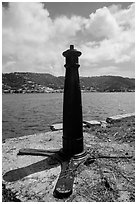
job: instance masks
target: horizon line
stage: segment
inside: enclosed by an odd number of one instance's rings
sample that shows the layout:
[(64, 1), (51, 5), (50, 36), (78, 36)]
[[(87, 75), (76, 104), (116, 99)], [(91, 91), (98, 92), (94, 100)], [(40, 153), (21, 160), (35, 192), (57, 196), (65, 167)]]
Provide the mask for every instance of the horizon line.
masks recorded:
[[(39, 72), (25, 71), (16, 71), (12, 72), (2, 72), (2, 74), (6, 74), (17, 73), (27, 73), (42, 74), (47, 74), (51, 75), (55, 77), (66, 77), (63, 75), (59, 75), (57, 76), (50, 73), (44, 72)], [(99, 77), (108, 76), (119, 77), (125, 78), (129, 78), (133, 79), (131, 78), (135, 79), (135, 77), (126, 76), (118, 75), (113, 75), (110, 74), (106, 75), (97, 75), (87, 76), (83, 76), (79, 75), (79, 77)]]

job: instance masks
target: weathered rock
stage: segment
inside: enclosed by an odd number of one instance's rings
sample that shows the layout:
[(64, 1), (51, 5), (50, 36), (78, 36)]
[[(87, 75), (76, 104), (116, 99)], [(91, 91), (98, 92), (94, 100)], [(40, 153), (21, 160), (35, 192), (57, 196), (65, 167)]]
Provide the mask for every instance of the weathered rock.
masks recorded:
[[(100, 126), (95, 127), (96, 130), (89, 133), (84, 132), (84, 143), (90, 156), (95, 158), (88, 161), (77, 169), (76, 176), (74, 182), (73, 193), (69, 198), (61, 200), (53, 197), (53, 192), (61, 170), (60, 164), (55, 161), (55, 160), (45, 156), (17, 156), (18, 150), (24, 148), (42, 149), (44, 150), (62, 148), (62, 131), (51, 132), (22, 137), (20, 138), (7, 139), (3, 145), (2, 149), (3, 153), (3, 169), (3, 182), (12, 194), (17, 196), (16, 198), (24, 202), (59, 202), (63, 201), (68, 202), (77, 202), (81, 201), (90, 202), (103, 202), (134, 201), (134, 192), (135, 186), (134, 179), (135, 175), (134, 152), (134, 143), (122, 142), (122, 143), (116, 140), (117, 136), (113, 136), (115, 132), (111, 126), (105, 129)], [(121, 132), (121, 124), (116, 123), (115, 127), (119, 137), (123, 137), (123, 132)], [(130, 129), (132, 130), (128, 120), (127, 127), (124, 126), (124, 130), (128, 131), (131, 137)], [(106, 134), (106, 130), (107, 130), (108, 139), (104, 140), (103, 134)], [(101, 133), (101, 137), (99, 139), (97, 129), (100, 129)], [(100, 158), (96, 159), (100, 155), (106, 155), (106, 158)], [(128, 160), (127, 156), (134, 156)], [(125, 159), (119, 156), (125, 156)], [(126, 197), (124, 196), (124, 192), (126, 192)], [(133, 120), (131, 125), (134, 125)], [(107, 181), (107, 186), (104, 181)], [(110, 138), (110, 141), (107, 140)]]
[(101, 124), (101, 122), (96, 120), (93, 120), (89, 121), (83, 121), (84, 125), (85, 123), (87, 127), (98, 126), (102, 125)]
[[(50, 129), (53, 131), (63, 130), (63, 123), (56, 123), (58, 124), (54, 124), (50, 125)], [(83, 127), (87, 126), (86, 125), (86, 123), (85, 125), (83, 121)]]
[(50, 125), (50, 129), (53, 131), (62, 130), (63, 128), (63, 123), (57, 123), (59, 124), (54, 124)]
[(123, 119), (133, 117), (131, 116), (135, 116), (135, 113), (129, 113), (130, 114), (115, 115), (117, 116), (108, 117), (106, 120), (107, 123), (112, 123), (120, 121)]

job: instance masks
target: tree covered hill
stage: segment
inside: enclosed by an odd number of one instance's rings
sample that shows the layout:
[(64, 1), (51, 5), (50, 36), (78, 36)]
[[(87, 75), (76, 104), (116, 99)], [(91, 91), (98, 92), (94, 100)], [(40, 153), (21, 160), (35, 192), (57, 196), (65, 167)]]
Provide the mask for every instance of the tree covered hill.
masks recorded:
[(131, 78), (125, 78), (118, 76), (100, 76), (98, 77), (82, 77), (81, 80), (81, 86), (85, 86), (90, 89), (90, 87), (92, 87), (96, 90), (103, 92), (105, 91), (105, 92), (109, 91), (107, 92), (114, 91), (120, 91), (135, 90), (135, 79)]
[[(39, 88), (37, 87), (48, 87), (54, 89), (54, 90), (59, 89), (63, 89), (64, 87), (64, 78), (63, 76), (57, 77), (50, 74), (44, 73), (16, 72), (12, 73), (3, 73), (2, 76), (2, 86), (3, 90), (35, 90)], [(96, 77), (80, 77), (80, 79), (81, 89), (91, 91), (107, 92), (120, 91), (134, 91), (135, 89), (135, 79), (133, 78), (125, 78), (118, 76), (98, 76)]]

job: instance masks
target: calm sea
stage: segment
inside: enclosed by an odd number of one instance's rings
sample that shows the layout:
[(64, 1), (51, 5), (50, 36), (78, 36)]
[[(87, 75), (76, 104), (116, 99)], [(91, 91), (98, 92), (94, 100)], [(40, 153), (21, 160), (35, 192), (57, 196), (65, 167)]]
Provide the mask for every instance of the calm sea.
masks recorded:
[[(2, 96), (2, 131), (3, 139), (7, 138), (24, 136), (42, 132), (45, 132), (50, 130), (49, 126), (52, 124), (62, 122), (63, 98), (63, 93), (55, 93), (53, 94), (6, 94)], [(85, 120), (95, 120), (93, 119), (101, 120), (105, 120), (109, 116), (111, 116), (119, 114), (130, 113), (135, 111), (135, 93), (95, 93), (91, 92), (89, 93), (82, 93), (83, 118)]]

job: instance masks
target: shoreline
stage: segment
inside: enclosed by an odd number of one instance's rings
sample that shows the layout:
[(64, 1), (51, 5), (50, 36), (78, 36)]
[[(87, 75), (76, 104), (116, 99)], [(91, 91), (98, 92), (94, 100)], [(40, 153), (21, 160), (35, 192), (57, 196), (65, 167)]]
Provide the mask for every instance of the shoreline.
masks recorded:
[[(54, 166), (50, 169), (48, 162), (47, 157), (37, 156), (36, 157), (30, 156), (17, 156), (18, 150), (21, 148), (50, 149), (61, 148), (62, 144), (62, 130), (52, 131), (23, 137), (6, 139), (5, 143), (3, 143), (3, 187), (6, 186), (3, 190), (3, 200), (5, 195), (10, 202), (18, 199), (22, 202), (26, 202), (30, 201), (33, 202), (37, 201), (49, 202), (74, 201), (78, 202), (82, 201), (87, 202), (102, 202), (98, 199), (104, 199), (104, 201), (123, 201), (125, 202), (134, 200), (134, 173), (135, 129), (135, 117), (131, 116), (106, 126), (98, 126), (85, 127), (83, 131), (85, 146), (91, 150), (91, 153), (95, 152), (101, 154), (129, 155), (134, 157), (130, 160), (117, 160), (117, 164), (112, 158), (111, 161), (100, 159), (97, 161), (101, 163), (101, 170), (105, 176), (113, 189), (113, 193), (108, 190), (108, 196), (106, 197), (101, 194), (96, 197), (95, 195), (90, 196), (89, 193), (85, 198), (85, 190), (90, 189), (88, 185), (97, 185), (96, 189), (92, 188), (91, 194), (98, 194), (98, 190), (104, 192), (102, 188), (105, 184), (98, 185), (102, 181), (97, 170), (99, 167), (94, 164), (90, 168), (86, 166), (82, 167), (84, 170), (78, 174), (74, 183), (74, 192), (69, 198), (64, 200), (56, 199), (53, 197), (52, 193), (60, 171), (60, 166)], [(118, 179), (114, 180), (110, 172), (104, 173), (107, 170), (102, 170), (107, 161), (110, 165), (117, 179), (118, 174), (118, 170), (128, 178), (121, 177)], [(130, 185), (126, 191), (119, 191), (121, 189), (126, 188), (127, 184)], [(89, 184), (84, 183), (86, 176), (89, 180)], [(120, 170), (116, 169), (118, 164)], [(38, 170), (42, 164), (41, 171)], [(47, 167), (42, 166), (43, 163)], [(9, 199), (6, 195), (10, 195)], [(89, 177), (91, 173), (92, 178)], [(128, 195), (125, 196), (124, 192)], [(131, 172), (132, 174), (132, 180), (131, 177)], [(12, 192), (11, 194), (7, 192)]]
[[(135, 93), (135, 90), (123, 91), (95, 91), (81, 90), (82, 94), (85, 93)], [(53, 92), (30, 92), (20, 93), (16, 93), (12, 92), (14, 93), (9, 93), (3, 92), (2, 95), (4, 95), (17, 94), (17, 95), (20, 94), (51, 94), (60, 93), (58, 94), (62, 93), (60, 94), (64, 93), (64, 91), (60, 91), (56, 90)]]
[[(104, 120), (90, 120), (92, 121), (83, 120), (83, 131), (84, 129), (84, 128), (92, 126), (101, 126), (106, 125), (112, 122), (113, 123), (114, 123), (122, 119), (134, 116), (135, 118), (135, 113), (129, 113), (127, 114), (117, 115), (109, 117), (108, 117)], [(34, 134), (33, 135), (38, 134), (42, 134), (47, 132), (61, 130), (63, 129), (63, 123), (54, 123), (56, 124), (49, 125), (48, 131), (39, 133), (40, 132), (38, 132)], [(24, 137), (33, 136), (31, 135), (33, 134), (30, 134), (26, 136), (27, 135), (25, 135), (17, 137), (6, 138), (2, 139), (2, 143), (5, 143), (6, 140), (16, 138)]]

